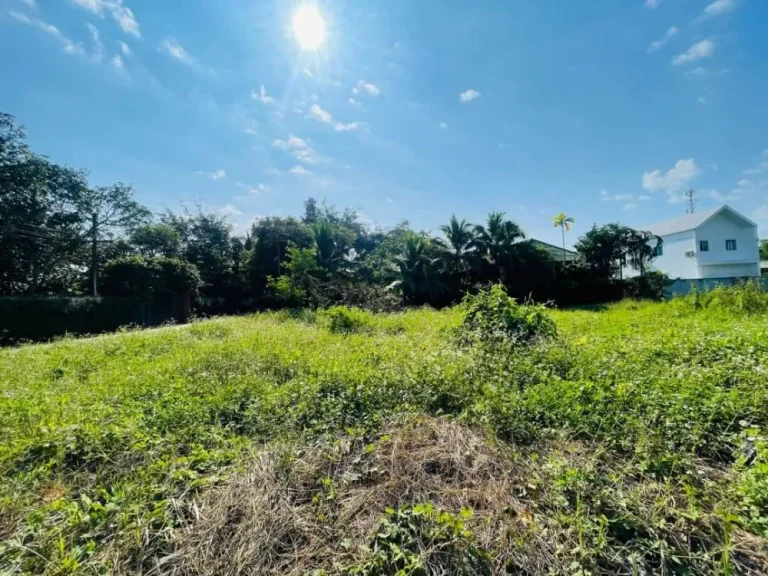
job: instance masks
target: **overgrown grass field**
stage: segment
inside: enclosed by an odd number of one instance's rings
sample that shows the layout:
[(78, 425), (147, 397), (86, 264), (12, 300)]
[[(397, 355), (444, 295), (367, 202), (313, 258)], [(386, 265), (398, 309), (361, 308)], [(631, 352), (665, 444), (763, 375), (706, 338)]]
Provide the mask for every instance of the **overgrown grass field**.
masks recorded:
[(546, 337), (467, 339), (456, 337), (467, 310), (416, 310), (385, 316), (341, 309), (323, 312), (273, 313), (200, 322), (187, 327), (131, 332), (0, 351), (0, 574), (507, 574), (763, 574), (768, 570), (768, 362), (768, 319), (763, 311), (705, 303), (696, 295), (683, 302), (615, 304), (600, 310), (547, 312), (557, 329)]

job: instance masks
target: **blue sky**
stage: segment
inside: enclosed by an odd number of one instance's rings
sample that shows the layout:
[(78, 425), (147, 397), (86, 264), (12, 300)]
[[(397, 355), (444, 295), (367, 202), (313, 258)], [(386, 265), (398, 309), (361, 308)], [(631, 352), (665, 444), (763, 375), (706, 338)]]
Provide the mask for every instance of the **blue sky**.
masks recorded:
[[(577, 219), (569, 243), (595, 222), (619, 221), (638, 226), (684, 214), (682, 193), (696, 187), (700, 209), (726, 202), (761, 224), (761, 235), (768, 235), (768, 2), (761, 0), (504, 0), (476, 2), (425, 0), (0, 0), (0, 110), (14, 114), (26, 127), (32, 148), (60, 162), (90, 170), (92, 184), (132, 183), (140, 200), (154, 209), (201, 205), (228, 214), (239, 231), (258, 216), (300, 214), (302, 202), (310, 195), (334, 205), (357, 207), (365, 220), (391, 226), (405, 217), (416, 227), (435, 230), (453, 213), (480, 222), (489, 210), (504, 210), (532, 236), (559, 244), (550, 216), (563, 210)], [(293, 31), (293, 14), (310, 1), (325, 21), (326, 38), (317, 50), (303, 50)]]

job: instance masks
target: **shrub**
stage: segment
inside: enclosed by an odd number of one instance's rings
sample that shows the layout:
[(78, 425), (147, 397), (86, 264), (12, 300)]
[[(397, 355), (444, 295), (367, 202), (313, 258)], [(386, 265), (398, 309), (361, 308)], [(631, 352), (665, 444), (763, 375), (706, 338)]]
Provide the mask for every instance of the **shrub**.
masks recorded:
[(370, 313), (355, 307), (335, 306), (319, 312), (320, 318), (326, 320), (329, 331), (333, 333), (343, 333), (341, 334), (360, 332), (366, 332), (371, 330), (373, 323), (373, 317)]
[(543, 305), (528, 304), (519, 305), (514, 298), (509, 297), (503, 285), (494, 285), (489, 289), (480, 291), (477, 295), (467, 295), (460, 306), (464, 316), (462, 324), (459, 328), (459, 339), (470, 342), (480, 340), (514, 339), (516, 341), (530, 342), (542, 337), (555, 337), (557, 327)]
[(710, 291), (704, 291), (694, 286), (688, 294), (676, 299), (675, 305), (681, 308), (695, 311), (705, 309), (726, 312), (732, 314), (756, 314), (768, 311), (768, 294), (758, 281), (748, 281), (743, 283), (731, 286), (718, 286)]
[(651, 272), (641, 276), (624, 280), (624, 294), (625, 298), (660, 300), (664, 299), (665, 293), (665, 289), (671, 282), (669, 278), (664, 274), (659, 272)]

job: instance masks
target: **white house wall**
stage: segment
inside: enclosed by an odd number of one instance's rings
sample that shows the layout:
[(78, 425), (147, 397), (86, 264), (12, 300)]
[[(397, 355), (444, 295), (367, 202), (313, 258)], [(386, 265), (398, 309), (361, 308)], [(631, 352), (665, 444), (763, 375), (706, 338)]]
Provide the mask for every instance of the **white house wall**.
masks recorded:
[[(692, 249), (697, 253), (695, 261), (698, 265), (699, 271), (699, 278), (719, 278), (760, 276), (757, 228), (753, 226), (745, 226), (743, 222), (734, 218), (731, 214), (724, 212), (717, 215), (697, 228), (695, 232), (696, 243)], [(737, 249), (733, 251), (726, 251), (726, 241), (730, 239), (736, 240)], [(702, 239), (708, 242), (709, 249), (706, 253), (699, 250), (699, 243)]]
[(673, 234), (663, 238), (663, 254), (652, 261), (651, 268), (654, 271), (663, 272), (672, 279), (682, 278), (683, 279), (689, 279), (700, 278), (698, 266), (693, 258), (686, 256), (686, 253), (694, 250), (695, 236), (693, 230), (681, 233)]

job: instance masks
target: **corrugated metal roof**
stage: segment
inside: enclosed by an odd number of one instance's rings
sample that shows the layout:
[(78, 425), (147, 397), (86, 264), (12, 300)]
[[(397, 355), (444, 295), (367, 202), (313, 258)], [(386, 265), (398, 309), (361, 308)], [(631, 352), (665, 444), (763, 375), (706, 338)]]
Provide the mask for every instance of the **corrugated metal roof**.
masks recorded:
[(644, 228), (642, 228), (658, 236), (665, 236), (686, 231), (695, 229), (724, 207), (719, 207), (708, 211), (700, 212), (689, 214), (677, 219), (655, 224)]

